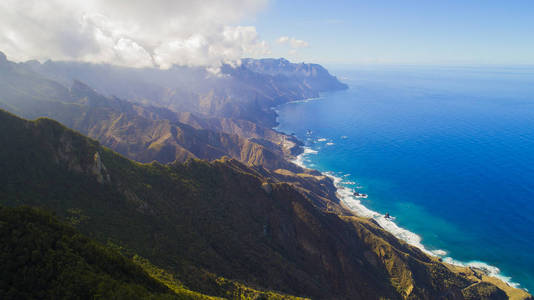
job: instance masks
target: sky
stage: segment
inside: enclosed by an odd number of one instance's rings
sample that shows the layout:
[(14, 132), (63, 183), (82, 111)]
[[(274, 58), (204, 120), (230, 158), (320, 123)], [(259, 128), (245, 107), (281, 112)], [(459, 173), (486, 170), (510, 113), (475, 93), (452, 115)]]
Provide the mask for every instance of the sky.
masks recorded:
[[(263, 39), (272, 40), (282, 32), (307, 42), (310, 46), (301, 50), (297, 58), (325, 63), (392, 63), (425, 64), (534, 64), (534, 0), (521, 1), (509, 0), (504, 1), (478, 0), (417, 1), (413, 0), (391, 1), (380, 0), (368, 1), (305, 1), (301, 0), (283, 1), (279, 0), (271, 3), (263, 12), (259, 13), (255, 25)], [(273, 52), (274, 56), (283, 54), (277, 47)]]
[(534, 1), (452, 0), (445, 1), (401, 0), (346, 1), (340, 0), (319, 1), (289, 0), (204, 0), (200, 1), (182, 0), (83, 0), (1, 0), (0, 5), (0, 50), (16, 61), (35, 59), (73, 60), (141, 67), (155, 66), (166, 69), (174, 64), (187, 65), (218, 66), (223, 62), (235, 61), (243, 57), (285, 57), (291, 60), (341, 65), (362, 64), (527, 64), (534, 65)]

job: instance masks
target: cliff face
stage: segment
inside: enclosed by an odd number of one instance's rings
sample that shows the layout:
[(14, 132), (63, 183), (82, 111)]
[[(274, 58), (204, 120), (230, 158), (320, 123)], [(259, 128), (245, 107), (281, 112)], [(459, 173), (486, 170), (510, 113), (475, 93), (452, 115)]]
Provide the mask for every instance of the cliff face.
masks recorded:
[[(501, 299), (503, 291), (490, 283), (481, 283), (456, 271), (395, 238), (372, 222), (344, 213), (328, 212), (292, 185), (265, 175), (266, 170), (250, 168), (234, 160), (226, 159), (212, 162), (196, 161), (166, 165), (134, 163), (100, 146), (96, 143), (50, 120), (24, 121), (2, 111), (0, 115), (0, 125), (7, 134), (0, 136), (4, 148), (0, 155), (1, 180), (0, 199), (4, 205), (26, 204), (43, 206), (66, 218), (78, 217), (78, 229), (103, 241), (110, 239), (148, 258), (158, 266), (168, 269), (193, 289), (217, 296), (218, 291), (210, 274), (217, 274), (255, 286), (318, 299), (451, 299), (476, 298)], [(339, 204), (329, 203), (334, 208)]]

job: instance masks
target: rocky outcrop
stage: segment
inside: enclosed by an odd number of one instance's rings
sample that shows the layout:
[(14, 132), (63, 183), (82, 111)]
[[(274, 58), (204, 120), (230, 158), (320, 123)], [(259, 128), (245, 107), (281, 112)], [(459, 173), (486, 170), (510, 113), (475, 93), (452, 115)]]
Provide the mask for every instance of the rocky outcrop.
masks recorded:
[(99, 152), (94, 153), (94, 162), (93, 166), (91, 170), (93, 174), (94, 175), (95, 175), (98, 182), (101, 183), (109, 183), (111, 180), (106, 168), (102, 162)]

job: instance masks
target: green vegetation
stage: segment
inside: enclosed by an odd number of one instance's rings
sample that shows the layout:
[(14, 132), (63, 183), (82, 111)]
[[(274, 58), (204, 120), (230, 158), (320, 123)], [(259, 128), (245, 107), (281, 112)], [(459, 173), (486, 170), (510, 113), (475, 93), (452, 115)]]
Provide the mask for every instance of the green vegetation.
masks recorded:
[(188, 290), (178, 279), (176, 279), (174, 275), (163, 269), (157, 267), (152, 264), (148, 260), (137, 255), (134, 255), (132, 259), (134, 263), (138, 265), (150, 276), (163, 284), (173, 291), (178, 294), (183, 294), (188, 295), (192, 298), (197, 299), (220, 299), (222, 298), (208, 296)]
[(0, 205), (0, 234), (2, 249), (0, 259), (0, 299), (27, 299), (32, 298), (49, 299), (186, 299), (173, 293), (163, 285), (150, 277), (139, 267), (121, 255), (81, 235), (71, 227), (61, 223), (52, 215), (43, 211), (26, 207), (16, 208), (7, 208)]
[[(306, 299), (272, 292), (270, 291), (264, 292), (253, 289), (235, 281), (230, 280), (210, 274), (209, 276), (213, 277), (221, 290), (226, 290), (224, 298), (229, 299), (244, 300), (280, 300), (284, 299), (291, 300)], [(184, 286), (174, 275), (163, 269), (157, 267), (152, 264), (148, 260), (137, 255), (133, 255), (133, 261), (140, 266), (152, 277), (165, 285), (170, 289), (178, 294), (189, 295), (198, 299), (223, 299), (223, 298), (206, 296), (198, 293), (187, 290)]]
[[(177, 233), (172, 225), (159, 223), (153, 216), (152, 205), (161, 203), (148, 204), (144, 199), (158, 195), (163, 191), (158, 189), (168, 184), (179, 195), (186, 193), (199, 193), (197, 184), (176, 170), (188, 171), (181, 166), (165, 166), (157, 163), (141, 164), (126, 159), (104, 148), (100, 148), (97, 142), (86, 138), (48, 119), (40, 119), (34, 122), (26, 122), (0, 110), (0, 125), (7, 129), (7, 134), (0, 137), (0, 141), (8, 146), (0, 154), (0, 166), (4, 171), (0, 176), (5, 185), (0, 188), (0, 203), (7, 205), (15, 205), (26, 204), (40, 206), (54, 211), (68, 222), (102, 241), (113, 239), (143, 253), (157, 253), (165, 248), (161, 243), (170, 243), (169, 237)], [(263, 292), (249, 288), (242, 284), (193, 268), (193, 274), (183, 276), (188, 282), (201, 287), (214, 286), (203, 290), (232, 299), (292, 299), (277, 293)], [(179, 255), (185, 250), (180, 245), (191, 245), (190, 253), (203, 246), (197, 242), (203, 239), (193, 232), (189, 234), (185, 227), (172, 245), (164, 258), (175, 262), (169, 266), (177, 264), (183, 266), (182, 273), (188, 273), (187, 269), (192, 267), (189, 261)], [(94, 170), (94, 152), (100, 152), (106, 168), (111, 176), (111, 182), (99, 183)], [(163, 229), (165, 240), (153, 244), (146, 239), (154, 232), (154, 225)], [(181, 284), (168, 286), (173, 290), (192, 297), (200, 297), (201, 294), (188, 291)], [(203, 177), (203, 167), (210, 167), (206, 162), (197, 161), (193, 164), (202, 168), (194, 172)], [(164, 278), (148, 272), (159, 280)], [(115, 181), (114, 177), (123, 179)], [(177, 285), (183, 288), (176, 290)]]
[[(151, 264), (148, 260), (136, 255), (130, 260), (118, 252), (100, 244), (80, 234), (74, 228), (59, 221), (56, 217), (41, 209), (26, 207), (11, 208), (0, 206), (0, 243), (3, 247), (0, 256), (0, 299), (20, 299), (25, 298), (58, 299), (178, 299), (190, 300), (197, 299), (206, 300), (223, 298), (212, 297), (188, 290), (185, 286), (170, 273)], [(264, 293), (220, 277), (217, 279), (221, 287), (227, 290), (227, 299), (254, 299), (297, 299), (270, 292)]]

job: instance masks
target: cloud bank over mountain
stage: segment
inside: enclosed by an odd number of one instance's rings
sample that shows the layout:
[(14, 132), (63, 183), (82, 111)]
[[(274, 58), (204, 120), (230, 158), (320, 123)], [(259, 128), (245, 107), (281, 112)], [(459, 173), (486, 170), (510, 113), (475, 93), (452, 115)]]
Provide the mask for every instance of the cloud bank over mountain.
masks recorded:
[(293, 37), (283, 36), (282, 36), (276, 41), (280, 44), (288, 44), (290, 47), (295, 49), (309, 47), (309, 43), (305, 41), (297, 39)]
[(303, 40), (297, 39), (293, 37), (283, 36), (282, 36), (277, 39), (277, 43), (282, 45), (286, 45), (290, 47), (289, 54), (293, 55), (296, 54), (298, 49), (305, 48), (309, 47), (309, 43)]
[(193, 1), (151, 0), (153, 1), (131, 0), (106, 1), (102, 0), (89, 1), (67, 0), (31, 1), (5, 0), (0, 3), (0, 49), (14, 60), (42, 59), (70, 60), (140, 67), (153, 67), (170, 68), (173, 64), (193, 66), (217, 66), (223, 61), (236, 60), (244, 56), (260, 56), (269, 54), (270, 50), (268, 43), (260, 39), (255, 27), (238, 25), (247, 17), (253, 16), (267, 5), (268, 0), (237, 0), (221, 1), (213, 0)]

